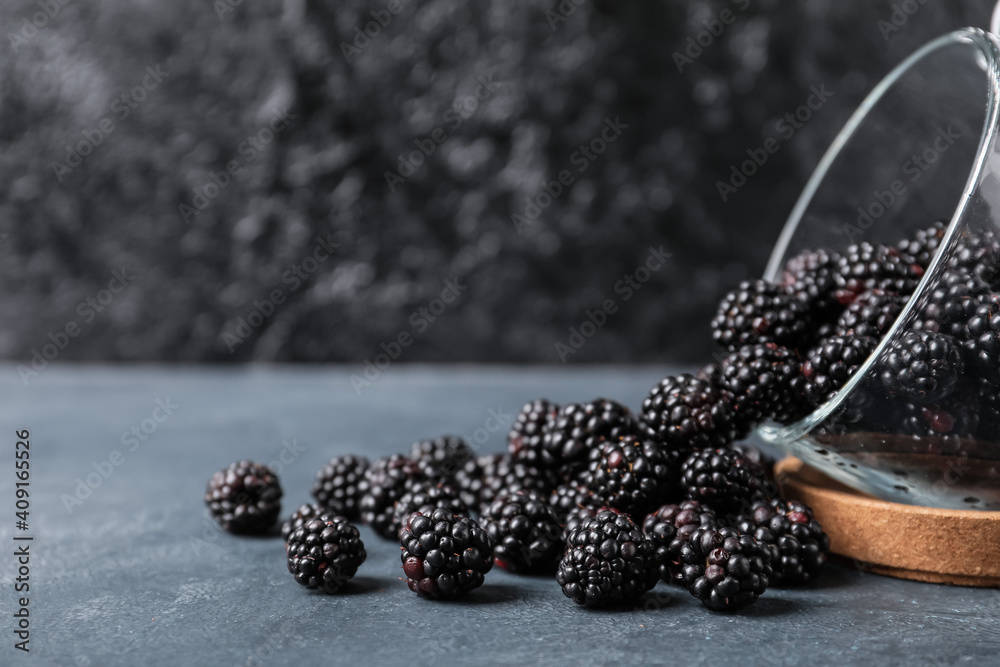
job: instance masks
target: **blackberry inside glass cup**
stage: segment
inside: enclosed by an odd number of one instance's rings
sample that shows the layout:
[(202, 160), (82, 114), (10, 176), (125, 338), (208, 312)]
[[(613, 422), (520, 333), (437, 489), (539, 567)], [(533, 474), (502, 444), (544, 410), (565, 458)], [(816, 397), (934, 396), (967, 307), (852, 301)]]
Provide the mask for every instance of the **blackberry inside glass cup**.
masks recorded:
[(812, 176), (795, 207), (771, 257), (765, 280), (787, 287), (805, 305), (814, 337), (804, 353), (804, 386), (798, 388), (809, 414), (791, 424), (764, 423), (757, 431), (767, 441), (853, 487), (890, 501), (944, 508), (1000, 510), (1000, 160), (997, 143), (1000, 82), (1000, 44), (993, 35), (969, 27), (931, 42), (893, 70), (872, 92), (842, 130)]

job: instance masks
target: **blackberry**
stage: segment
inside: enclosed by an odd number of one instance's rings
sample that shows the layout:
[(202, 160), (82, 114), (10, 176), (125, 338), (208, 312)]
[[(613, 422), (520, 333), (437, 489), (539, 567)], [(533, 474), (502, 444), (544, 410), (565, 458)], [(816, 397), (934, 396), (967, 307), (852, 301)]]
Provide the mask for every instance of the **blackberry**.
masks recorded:
[(465, 463), (475, 458), (475, 454), (462, 437), (446, 435), (433, 439), (419, 441), (414, 443), (411, 448), (411, 458), (417, 462), (423, 475), (427, 478), (438, 483), (446, 482), (452, 479)]
[(214, 474), (207, 484), (204, 500), (212, 516), (223, 529), (238, 534), (263, 534), (273, 527), (280, 513), (282, 490), (277, 476), (266, 466), (247, 460), (241, 460)]
[(809, 352), (802, 368), (805, 379), (805, 396), (811, 407), (815, 408), (832, 398), (866, 360), (875, 348), (878, 341), (870, 337), (848, 336), (833, 336), (823, 340)]
[(288, 519), (284, 521), (281, 527), (281, 534), (286, 543), (290, 534), (306, 523), (325, 514), (339, 515), (341, 513), (332, 509), (313, 503), (301, 505), (296, 511), (292, 513)]
[(921, 305), (920, 315), (913, 323), (913, 329), (945, 334), (959, 337), (965, 336), (967, 322), (975, 313), (982, 301), (989, 293), (989, 287), (982, 281), (965, 273), (950, 270), (943, 273), (940, 278), (928, 292)]
[(519, 490), (525, 490), (534, 491), (546, 495), (552, 491), (559, 481), (554, 474), (546, 468), (534, 466), (520, 461), (513, 461), (509, 454), (488, 462), (483, 471), (482, 483), (479, 494), (479, 509), (492, 502), (498, 495)]
[(695, 530), (680, 551), (681, 569), (681, 579), (692, 595), (702, 601), (705, 606), (715, 611), (733, 611), (754, 603), (766, 590), (772, 575), (769, 550), (751, 535), (739, 534), (734, 528), (705, 525)]
[(692, 454), (682, 465), (681, 481), (690, 500), (696, 500), (707, 505), (721, 515), (736, 514), (750, 507), (753, 499), (764, 491), (765, 479), (763, 468), (747, 460), (735, 450), (727, 448), (703, 450)]
[(929, 265), (941, 243), (947, 228), (947, 221), (937, 221), (931, 227), (917, 231), (912, 238), (901, 240), (897, 246), (902, 261), (907, 264), (916, 264), (926, 269)]
[(656, 584), (659, 574), (653, 545), (627, 515), (604, 509), (594, 517), (584, 521), (567, 536), (567, 547), (558, 567), (556, 578), (564, 594), (578, 604), (584, 604), (590, 607), (599, 607), (637, 599)]
[(324, 593), (334, 594), (340, 591), (365, 561), (367, 555), (358, 530), (345, 517), (331, 514), (324, 514), (301, 525), (290, 534), (286, 545), (288, 570), (293, 574), (296, 582), (311, 589), (320, 588)]
[(468, 506), (461, 499), (457, 488), (444, 484), (438, 484), (428, 481), (411, 483), (406, 491), (395, 504), (392, 515), (392, 523), (388, 530), (399, 531), (408, 516), (412, 513), (419, 510), (443, 508), (456, 515), (463, 516), (471, 516)]
[(740, 442), (732, 444), (731, 448), (739, 453), (745, 459), (761, 467), (764, 472), (767, 479), (771, 480), (773, 476), (773, 470), (776, 462), (774, 458), (759, 448), (747, 442)]
[(847, 307), (838, 320), (834, 328), (834, 334), (841, 336), (866, 336), (879, 340), (888, 330), (900, 314), (908, 299), (898, 294), (881, 290), (869, 290), (858, 296), (856, 300)]
[(578, 483), (566, 483), (557, 487), (549, 496), (549, 505), (558, 520), (563, 521), (568, 513), (573, 509), (585, 505), (599, 505), (599, 501), (586, 486)]
[(514, 459), (541, 466), (545, 462), (543, 443), (546, 427), (554, 420), (559, 411), (559, 406), (545, 399), (541, 398), (525, 404), (516, 417), (507, 439), (508, 451)]
[(967, 322), (964, 331), (966, 355), (974, 369), (984, 378), (994, 382), (1000, 382), (1000, 294), (991, 294), (987, 297), (981, 297), (982, 301)]
[(602, 507), (595, 497), (592, 502), (582, 504), (571, 509), (566, 515), (563, 521), (563, 525), (562, 538), (564, 543), (568, 541), (568, 537), (572, 531), (579, 527), (585, 521), (594, 518), (601, 511), (609, 509)]
[(742, 345), (764, 342), (774, 342), (793, 347), (800, 345), (807, 337), (810, 327), (806, 305), (792, 294), (788, 287), (775, 285), (761, 280), (740, 282), (738, 288), (728, 293), (720, 303), (717, 313), (711, 324), (714, 341), (733, 352)]
[(483, 509), (482, 525), (494, 545), (493, 554), (495, 565), (514, 573), (551, 571), (559, 559), (562, 549), (562, 528), (544, 496), (532, 491), (517, 491), (509, 494), (501, 494), (493, 502)]
[(937, 402), (949, 396), (957, 385), (962, 372), (962, 354), (954, 339), (949, 336), (927, 332), (909, 331), (892, 341), (879, 361), (881, 382), (887, 392), (921, 402)]
[(841, 256), (837, 253), (820, 249), (813, 251), (807, 249), (786, 262), (782, 278), (781, 284), (789, 289), (796, 298), (806, 306), (807, 312), (815, 321), (822, 321), (834, 317), (841, 307), (835, 296), (837, 266)]
[(739, 532), (752, 535), (761, 545), (767, 545), (771, 553), (772, 584), (801, 584), (811, 581), (821, 573), (827, 561), (830, 548), (830, 540), (820, 525), (814, 518), (812, 509), (803, 502), (774, 499), (769, 502), (759, 501), (755, 503), (751, 512), (737, 520), (736, 527)]
[(668, 583), (682, 583), (680, 565), (680, 550), (697, 528), (704, 525), (718, 525), (716, 514), (711, 508), (693, 500), (688, 500), (678, 504), (665, 505), (646, 516), (643, 522), (643, 531), (654, 545), (661, 579)]
[(910, 450), (915, 453), (950, 454), (956, 453), (962, 446), (963, 440), (972, 436), (979, 427), (979, 405), (972, 405), (962, 396), (963, 400), (953, 400), (938, 404), (926, 404), (909, 401), (896, 402), (893, 412), (898, 432), (916, 437), (914, 442), (910, 443)]
[(721, 363), (713, 362), (702, 367), (696, 374), (696, 378), (704, 381), (716, 386), (721, 386), (723, 376)]
[(478, 509), (483, 496), (484, 482), (484, 477), (488, 471), (494, 470), (503, 457), (500, 453), (478, 457), (465, 463), (463, 467), (456, 472), (453, 482), (458, 488), (461, 500), (472, 509)]
[(606, 505), (630, 514), (641, 515), (678, 495), (678, 487), (680, 462), (677, 456), (666, 451), (655, 441), (641, 439), (635, 436), (624, 436), (615, 441), (607, 441), (593, 457), (586, 478), (588, 488)]
[(591, 451), (598, 449), (604, 441), (636, 433), (638, 426), (637, 420), (628, 408), (613, 400), (599, 398), (587, 403), (565, 405), (548, 425), (543, 438), (543, 451), (546, 465), (562, 474), (565, 479), (571, 479), (586, 469)]
[(663, 443), (670, 450), (685, 456), (695, 449), (728, 446), (736, 437), (736, 420), (731, 408), (732, 396), (723, 389), (705, 380), (698, 379), (687, 373), (676, 376), (668, 376), (653, 388), (642, 404), (641, 429), (644, 434)]
[(965, 232), (959, 239), (947, 263), (948, 268), (981, 281), (994, 290), (1000, 288), (998, 278), (1000, 278), (1000, 237), (995, 230), (990, 229), (977, 232)]
[(805, 381), (801, 368), (801, 361), (794, 351), (773, 343), (764, 343), (744, 346), (730, 355), (722, 362), (722, 387), (732, 395), (732, 408), (737, 427), (737, 437), (746, 437), (758, 423), (772, 418), (781, 423), (791, 423), (804, 416), (807, 412), (804, 396)]
[(924, 271), (919, 264), (905, 262), (900, 252), (895, 248), (864, 242), (850, 246), (838, 261), (836, 279), (837, 288), (835, 294), (839, 303), (844, 306), (850, 305), (862, 292), (877, 289), (907, 295), (912, 294)]
[(390, 540), (393, 536), (393, 512), (395, 503), (405, 494), (410, 483), (424, 480), (418, 464), (413, 459), (397, 454), (378, 459), (368, 468), (365, 474), (368, 490), (362, 497), (359, 504), (361, 520), (382, 537)]
[(348, 455), (333, 458), (318, 471), (311, 491), (312, 495), (320, 506), (331, 508), (351, 520), (357, 520), (359, 516), (359, 503), (361, 498), (367, 491), (367, 483), (365, 479), (365, 473), (370, 464), (367, 458), (360, 456)]
[(398, 535), (401, 551), (401, 560), (409, 589), (430, 599), (454, 599), (483, 585), (485, 575), (493, 568), (492, 544), (487, 534), (474, 519), (453, 514), (446, 509), (438, 508), (427, 514), (420, 511), (412, 513), (406, 520)]

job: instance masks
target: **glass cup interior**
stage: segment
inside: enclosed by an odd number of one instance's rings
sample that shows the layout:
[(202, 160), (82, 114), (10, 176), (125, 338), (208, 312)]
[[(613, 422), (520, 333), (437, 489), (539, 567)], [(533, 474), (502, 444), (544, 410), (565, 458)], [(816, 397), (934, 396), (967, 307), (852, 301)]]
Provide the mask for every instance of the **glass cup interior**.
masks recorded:
[[(795, 455), (847, 485), (887, 500), (927, 506), (967, 509), (1000, 509), (1000, 418), (994, 420), (983, 390), (992, 382), (1000, 398), (1000, 359), (996, 370), (960, 360), (953, 369), (959, 379), (947, 396), (911, 396), (893, 392), (882, 379), (886, 356), (906, 333), (928, 329), (927, 309), (934, 292), (953, 279), (957, 258), (975, 239), (1000, 233), (1000, 158), (995, 147), (998, 97), (998, 42), (994, 36), (970, 27), (944, 36), (923, 47), (889, 74), (868, 96), (830, 147), (797, 203), (773, 253), (764, 278), (780, 283), (786, 262), (804, 250), (825, 249), (842, 252), (855, 243), (895, 245), (940, 220), (948, 224), (940, 245), (906, 306), (867, 361), (835, 395), (806, 418), (792, 425), (763, 424), (757, 432), (766, 442)], [(989, 292), (1000, 293), (1000, 255), (982, 257), (986, 268)], [(955, 346), (968, 345), (956, 333)]]

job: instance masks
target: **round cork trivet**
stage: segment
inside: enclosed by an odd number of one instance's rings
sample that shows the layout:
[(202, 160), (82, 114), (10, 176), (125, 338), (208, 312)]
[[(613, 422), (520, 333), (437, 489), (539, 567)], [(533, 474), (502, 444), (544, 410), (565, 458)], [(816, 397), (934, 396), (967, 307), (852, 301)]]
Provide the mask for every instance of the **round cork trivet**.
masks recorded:
[(846, 487), (790, 456), (775, 466), (775, 478), (784, 497), (802, 500), (812, 507), (816, 518), (830, 537), (832, 553), (854, 562), (856, 567), (879, 574), (927, 582), (984, 587), (1000, 587), (1000, 512), (938, 509), (886, 502)]

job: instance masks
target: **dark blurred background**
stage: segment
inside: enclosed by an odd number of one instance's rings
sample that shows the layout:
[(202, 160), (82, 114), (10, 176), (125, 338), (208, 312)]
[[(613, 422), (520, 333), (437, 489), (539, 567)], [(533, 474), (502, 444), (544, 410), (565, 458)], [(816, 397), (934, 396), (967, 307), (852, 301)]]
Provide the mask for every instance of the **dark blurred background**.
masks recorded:
[[(176, 0), (165, 2), (5, 0), (0, 11), (5, 34), (0, 72), (0, 276), (0, 356), (14, 360), (363, 361), (384, 352), (407, 361), (567, 362), (693, 361), (711, 354), (708, 320), (720, 295), (741, 278), (760, 275), (775, 239), (809, 173), (858, 102), (886, 72), (927, 40), (963, 25), (987, 26), (991, 2), (739, 0), (628, 2), (593, 0), (460, 1)], [(773, 136), (781, 148), (723, 200), (717, 183)], [(815, 96), (807, 122), (780, 122)]]

